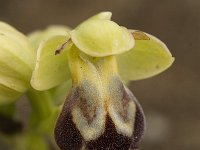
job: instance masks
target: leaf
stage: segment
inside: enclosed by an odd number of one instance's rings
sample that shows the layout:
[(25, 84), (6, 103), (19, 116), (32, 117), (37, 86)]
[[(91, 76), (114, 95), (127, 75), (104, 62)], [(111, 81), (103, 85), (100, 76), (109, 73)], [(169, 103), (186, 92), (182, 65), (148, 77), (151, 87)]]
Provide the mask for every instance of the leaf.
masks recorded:
[[(158, 74), (170, 67), (174, 60), (170, 52), (164, 43), (155, 37), (149, 34), (145, 33), (150, 39), (146, 41), (146, 37), (144, 40), (138, 39), (140, 40), (135, 40), (135, 47), (128, 52), (121, 55), (117, 55), (118, 66), (119, 72), (121, 76), (124, 81), (134, 80), (138, 80), (148, 78)], [(136, 31), (131, 31), (134, 32)]]
[(63, 49), (63, 52), (58, 55), (55, 55), (55, 51), (59, 48), (62, 47), (63, 43), (64, 43), (69, 40), (69, 37), (65, 36), (56, 36), (52, 38), (41, 44), (40, 45), (37, 54), (37, 60), (35, 68), (32, 76), (31, 83), (32, 87), (38, 90), (46, 90), (56, 86), (63, 82), (68, 80), (70, 78), (69, 67), (68, 69), (67, 51), (70, 46), (70, 45)]
[(85, 22), (80, 25), (75, 29), (71, 31), (71, 36), (72, 40), (77, 47), (82, 51), (87, 54), (91, 56), (97, 57), (101, 57), (118, 54), (122, 53), (131, 49), (134, 45), (134, 40), (133, 36), (129, 33), (127, 29), (123, 27), (121, 27), (114, 22), (109, 20), (90, 20)]

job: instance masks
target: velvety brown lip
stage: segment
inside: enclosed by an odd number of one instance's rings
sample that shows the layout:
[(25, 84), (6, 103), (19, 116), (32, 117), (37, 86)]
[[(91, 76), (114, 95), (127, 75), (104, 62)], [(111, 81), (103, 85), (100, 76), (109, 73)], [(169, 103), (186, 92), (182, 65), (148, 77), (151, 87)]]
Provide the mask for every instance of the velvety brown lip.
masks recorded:
[(128, 150), (130, 146), (131, 142), (131, 138), (129, 138), (125, 136), (118, 133), (117, 132), (115, 128), (115, 126), (113, 122), (109, 116), (107, 116), (106, 120), (106, 124), (104, 133), (98, 138), (95, 140), (89, 141), (91, 142), (86, 143), (86, 146), (87, 150)]
[(55, 138), (57, 143), (61, 150), (80, 150), (82, 146), (82, 137), (76, 127), (72, 120), (72, 117), (70, 113), (66, 113), (66, 114), (61, 116), (61, 117), (57, 123), (55, 130)]
[(64, 105), (61, 113), (56, 124), (56, 127), (54, 132), (55, 138), (56, 141), (61, 150), (80, 150), (82, 147), (82, 137), (80, 133), (73, 122), (71, 112), (71, 110), (73, 106), (73, 104), (78, 98), (79, 97), (78, 88), (74, 88), (76, 89), (72, 89)]
[(132, 101), (136, 104), (136, 113), (134, 125), (134, 129), (133, 133), (131, 137), (128, 137), (122, 134), (118, 133), (118, 132), (115, 127), (114, 123), (108, 114), (106, 115), (105, 129), (101, 136), (93, 140), (86, 142), (81, 135), (74, 122), (73, 121), (71, 112), (75, 103), (79, 103), (80, 97), (80, 93), (79, 88), (73, 88), (66, 101), (63, 107), (62, 113), (61, 113), (56, 125), (55, 132), (55, 138), (57, 142), (57, 143), (62, 150), (81, 150), (84, 144), (85, 149), (90, 150), (107, 150), (105, 149), (112, 150), (129, 150), (129, 148), (134, 149), (138, 148), (140, 141), (144, 131), (145, 122), (144, 121), (144, 115), (141, 107), (132, 93), (127, 88), (124, 90), (126, 96), (123, 98), (126, 98)]

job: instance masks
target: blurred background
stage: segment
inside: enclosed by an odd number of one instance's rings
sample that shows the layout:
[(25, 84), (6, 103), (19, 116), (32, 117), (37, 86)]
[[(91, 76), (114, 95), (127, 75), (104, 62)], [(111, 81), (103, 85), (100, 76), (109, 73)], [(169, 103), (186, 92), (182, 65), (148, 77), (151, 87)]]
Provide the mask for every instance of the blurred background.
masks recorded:
[[(142, 105), (147, 119), (147, 130), (143, 141), (141, 144), (141, 150), (200, 150), (200, 1), (198, 0), (55, 0), (0, 0), (0, 20), (7, 22), (25, 34), (37, 29), (42, 29), (51, 24), (62, 24), (67, 25), (73, 28), (87, 18), (101, 11), (112, 11), (113, 15), (112, 19), (119, 24), (131, 29), (141, 30), (156, 36), (166, 43), (176, 60), (172, 67), (165, 72), (153, 78), (134, 82), (129, 85), (131, 89)], [(0, 145), (2, 145), (1, 140)]]

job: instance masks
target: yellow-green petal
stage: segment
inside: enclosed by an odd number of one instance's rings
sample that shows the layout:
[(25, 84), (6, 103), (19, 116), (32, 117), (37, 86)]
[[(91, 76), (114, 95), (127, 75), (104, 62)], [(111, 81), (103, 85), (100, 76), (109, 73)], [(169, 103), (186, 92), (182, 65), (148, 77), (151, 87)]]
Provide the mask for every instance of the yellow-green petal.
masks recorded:
[(37, 52), (37, 60), (35, 68), (32, 76), (31, 83), (32, 87), (38, 90), (46, 90), (56, 86), (63, 82), (68, 80), (70, 77), (70, 72), (69, 74), (67, 55), (67, 49), (71, 46), (69, 45), (63, 50), (61, 54), (55, 55), (55, 51), (62, 46), (62, 44), (69, 40), (69, 37), (65, 36), (56, 36), (52, 38), (41, 44)]
[(87, 54), (91, 56), (98, 57), (102, 57), (106, 56), (119, 54), (129, 50), (134, 47), (134, 39), (129, 31), (125, 28), (120, 26), (114, 22), (109, 20), (90, 20), (85, 22), (84, 22), (71, 32), (71, 36), (72, 40), (77, 47), (82, 51)]
[[(128, 52), (117, 56), (118, 66), (119, 72), (123, 80), (127, 82), (127, 81), (132, 80), (138, 80), (148, 78), (158, 74), (170, 67), (174, 60), (169, 50), (165, 44), (161, 41), (155, 37), (149, 34), (145, 33), (150, 39), (139, 40), (135, 40), (135, 45), (133, 49), (132, 49)], [(130, 31), (133, 32), (135, 31)]]
[(70, 31), (69, 27), (61, 25), (52, 25), (48, 27), (44, 30), (38, 30), (33, 32), (28, 35), (29, 40), (32, 44), (35, 49), (37, 49), (41, 41), (45, 41), (54, 36), (60, 35), (69, 36), (68, 32)]

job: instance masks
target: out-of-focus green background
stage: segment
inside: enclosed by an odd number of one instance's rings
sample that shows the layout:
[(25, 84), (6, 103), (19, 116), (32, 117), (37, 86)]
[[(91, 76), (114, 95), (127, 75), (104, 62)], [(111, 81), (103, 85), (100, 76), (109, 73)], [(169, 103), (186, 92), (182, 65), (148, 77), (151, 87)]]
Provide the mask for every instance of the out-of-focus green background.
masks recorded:
[(156, 36), (166, 43), (172, 53), (177, 59), (171, 68), (162, 74), (150, 79), (134, 82), (130, 86), (132, 90), (142, 105), (146, 115), (147, 121), (147, 129), (144, 140), (141, 145), (141, 150), (200, 150), (200, 1), (198, 0), (54, 0), (0, 0), (0, 20), (5, 21), (14, 26), (24, 33), (28, 33), (33, 30), (40, 28), (41, 29), (51, 24), (62, 24), (74, 27), (85, 19), (101, 11), (113, 11), (113, 20), (120, 24), (129, 28), (141, 30)]

